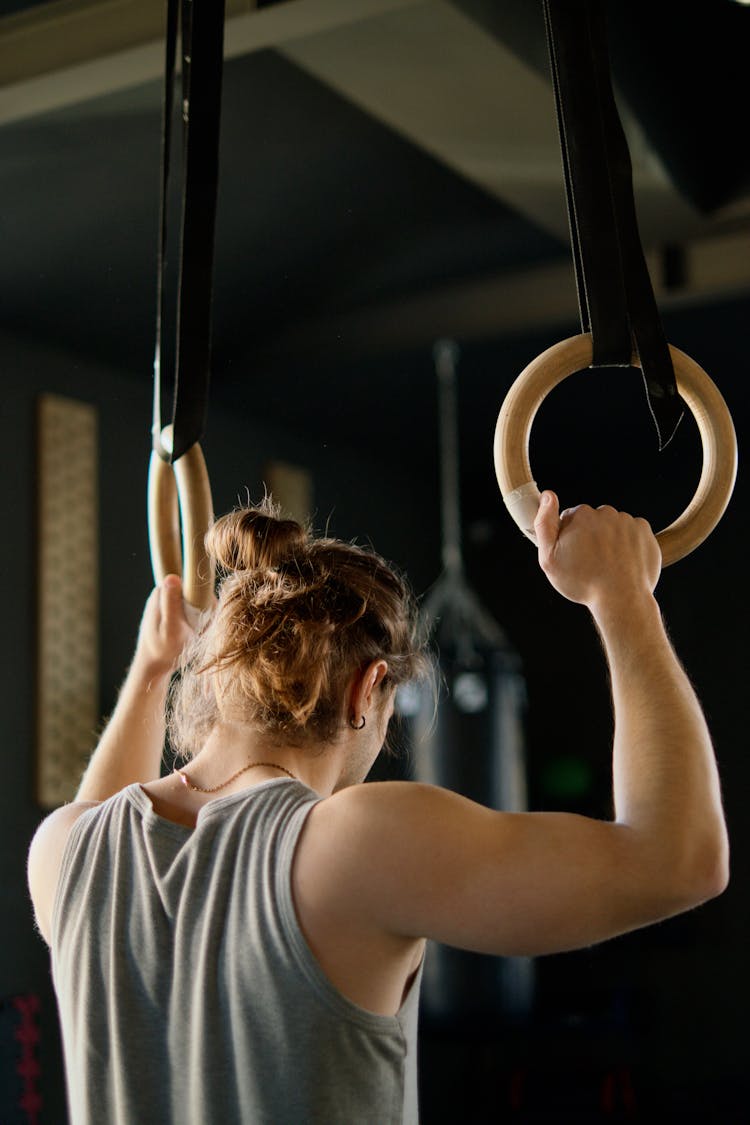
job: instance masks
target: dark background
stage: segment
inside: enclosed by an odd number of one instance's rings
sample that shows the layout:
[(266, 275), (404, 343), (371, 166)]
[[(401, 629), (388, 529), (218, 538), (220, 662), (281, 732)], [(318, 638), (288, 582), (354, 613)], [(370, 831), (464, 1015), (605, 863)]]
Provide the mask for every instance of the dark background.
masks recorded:
[[(432, 342), (445, 334), (459, 339), (461, 491), (467, 576), (522, 658), (528, 691), (527, 744), (531, 806), (609, 816), (610, 698), (599, 643), (584, 611), (557, 598), (536, 568), (533, 550), (509, 521), (497, 492), (490, 453), (497, 410), (515, 375), (544, 347), (577, 331), (572, 277), (568, 270), (560, 301), (531, 300), (514, 326), (501, 303), (531, 271), (568, 262), (558, 154), (552, 147), (538, 182), (554, 169), (548, 203), (529, 214), (304, 70), (283, 50), (263, 49), (226, 62), (210, 416), (204, 443), (217, 512), (232, 506), (246, 489), (256, 498), (269, 460), (289, 461), (313, 474), (316, 526), (368, 541), (407, 570), (418, 593), (425, 593), (440, 573), (437, 417)], [(748, 153), (741, 129), (750, 14), (728, 0), (693, 5), (608, 3), (614, 70), (633, 145), (660, 162), (664, 181), (643, 228), (669, 339), (708, 369), (732, 410), (740, 444), (740, 471), (732, 506), (707, 544), (663, 574), (658, 591), (671, 634), (706, 707), (720, 762), (733, 850), (732, 884), (724, 896), (691, 914), (590, 950), (538, 960), (535, 1017), (522, 1028), (502, 1019), (480, 1027), (425, 1027), (421, 1038), (423, 1121), (730, 1121), (747, 1121), (747, 864), (746, 767), (747, 501), (742, 452), (747, 431)], [(33, 799), (35, 583), (35, 412), (38, 393), (51, 391), (94, 403), (99, 408), (101, 527), (101, 713), (110, 712), (127, 663), (150, 578), (144, 503), (149, 440), (159, 142), (159, 84), (154, 80), (32, 114), (0, 115), (0, 315), (3, 565), (7, 641), (0, 687), (5, 726), (0, 834), (1, 998), (28, 991), (41, 995), (43, 1122), (65, 1122), (56, 1020), (45, 947), (34, 933), (22, 869), (28, 842), (42, 814)], [(539, 485), (556, 487), (564, 504), (607, 502), (643, 514), (662, 527), (683, 509), (697, 482), (701, 451), (690, 419), (666, 452), (658, 455), (637, 372), (609, 371), (576, 375), (544, 405), (533, 431), (532, 462)], [(538, 73), (545, 63), (540, 5), (465, 3), (433, 5), (454, 9)], [(664, 244), (681, 248), (690, 267), (693, 247), (724, 237), (726, 271), (714, 282), (695, 265), (676, 288), (663, 287)], [(22, 25), (76, 5), (2, 5), (0, 52)], [(577, 795), (559, 796), (560, 767), (571, 761), (590, 778)], [(514, 138), (498, 134), (494, 158), (516, 151)], [(0, 112), (11, 96), (0, 86)]]

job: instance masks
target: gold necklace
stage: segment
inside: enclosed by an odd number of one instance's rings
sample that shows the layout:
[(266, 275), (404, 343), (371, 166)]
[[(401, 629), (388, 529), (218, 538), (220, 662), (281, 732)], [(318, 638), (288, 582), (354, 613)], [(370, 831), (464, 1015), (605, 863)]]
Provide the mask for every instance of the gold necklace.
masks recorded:
[(204, 793), (213, 793), (226, 787), (234, 780), (243, 773), (253, 768), (265, 767), (280, 770), (293, 780), (298, 780), (294, 774), (280, 764), (268, 762), (251, 762), (240, 769), (224, 782), (216, 786), (205, 788), (194, 784), (188, 777), (184, 771), (177, 768), (174, 769), (174, 773), (178, 775), (185, 786), (194, 791)]

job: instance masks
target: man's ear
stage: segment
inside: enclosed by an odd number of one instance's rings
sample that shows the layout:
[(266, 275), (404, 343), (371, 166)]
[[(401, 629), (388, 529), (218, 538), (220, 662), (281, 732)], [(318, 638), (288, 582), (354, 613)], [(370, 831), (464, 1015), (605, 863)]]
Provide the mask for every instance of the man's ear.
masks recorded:
[(375, 689), (381, 684), (388, 672), (387, 662), (382, 658), (371, 662), (356, 678), (352, 686), (351, 697), (351, 710), (358, 715), (365, 715), (372, 705)]

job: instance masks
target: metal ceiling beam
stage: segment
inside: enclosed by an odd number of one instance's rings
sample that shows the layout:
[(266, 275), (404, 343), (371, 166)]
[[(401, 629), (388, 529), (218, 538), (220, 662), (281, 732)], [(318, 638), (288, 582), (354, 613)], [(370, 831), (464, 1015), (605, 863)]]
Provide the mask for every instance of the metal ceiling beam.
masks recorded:
[[(84, 102), (160, 79), (163, 72), (165, 5), (159, 0), (58, 0), (0, 20), (0, 126)], [(295, 0), (258, 10), (255, 0), (226, 0), (225, 56), (229, 58), (268, 48), (282, 48), (288, 41), (329, 32), (349, 22), (375, 18), (420, 0)]]
[(56, 2), (38, 5), (0, 20), (0, 48), (2, 52), (1, 85), (6, 87), (56, 73), (112, 55), (128, 51), (164, 37), (166, 5), (140, 0), (56, 0)]
[[(226, 56), (232, 58), (270, 47), (485, 191), (567, 242), (567, 228), (551, 86), (537, 68), (527, 65), (463, 7), (448, 0), (292, 0), (257, 11), (256, 0), (227, 0)], [(103, 95), (160, 79), (162, 71), (164, 5), (153, 0), (61, 0), (0, 21), (3, 84), (0, 88), (0, 124), (78, 103), (94, 104)], [(365, 325), (356, 317), (331, 329), (336, 337), (367, 330), (367, 336), (420, 333), (427, 323), (441, 324), (440, 331), (472, 336), (576, 316), (568, 266), (550, 266), (473, 285), (456, 287), (388, 309), (363, 314)], [(676, 194), (626, 114), (635, 178), (638, 209), (645, 245), (693, 241), (701, 228), (700, 220)], [(318, 323), (300, 329), (309, 344), (309, 330), (322, 339), (330, 326)], [(731, 253), (726, 260), (733, 277), (742, 270)]]
[[(449, 0), (425, 0), (366, 21), (355, 21), (283, 46), (282, 53), (310, 74), (542, 228), (567, 240), (568, 233), (553, 96), (550, 81), (503, 44), (494, 33)], [(626, 114), (640, 222), (645, 241), (682, 238), (697, 229), (698, 215), (678, 196), (632, 120)]]
[[(293, 0), (257, 10), (256, 0), (227, 0), (226, 54), (229, 58), (272, 48), (468, 180), (546, 230), (564, 239), (568, 238), (552, 93), (547, 79), (503, 44), (494, 33), (450, 0)], [(150, 0), (58, 0), (0, 20), (1, 81), (0, 90), (0, 125), (88, 101), (161, 78), (163, 64), (164, 5)], [(673, 189), (631, 121), (628, 126), (643, 240), (677, 240), (694, 233), (699, 219)]]

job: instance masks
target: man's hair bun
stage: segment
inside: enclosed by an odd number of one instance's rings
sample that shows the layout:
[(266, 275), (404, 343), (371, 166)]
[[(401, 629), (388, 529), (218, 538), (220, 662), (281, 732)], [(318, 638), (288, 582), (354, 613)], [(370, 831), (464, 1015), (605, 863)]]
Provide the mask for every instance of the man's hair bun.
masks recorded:
[(206, 549), (225, 573), (275, 568), (303, 553), (308, 541), (308, 534), (300, 524), (293, 520), (280, 518), (278, 507), (270, 500), (266, 500), (260, 506), (236, 510), (218, 519), (206, 534)]

